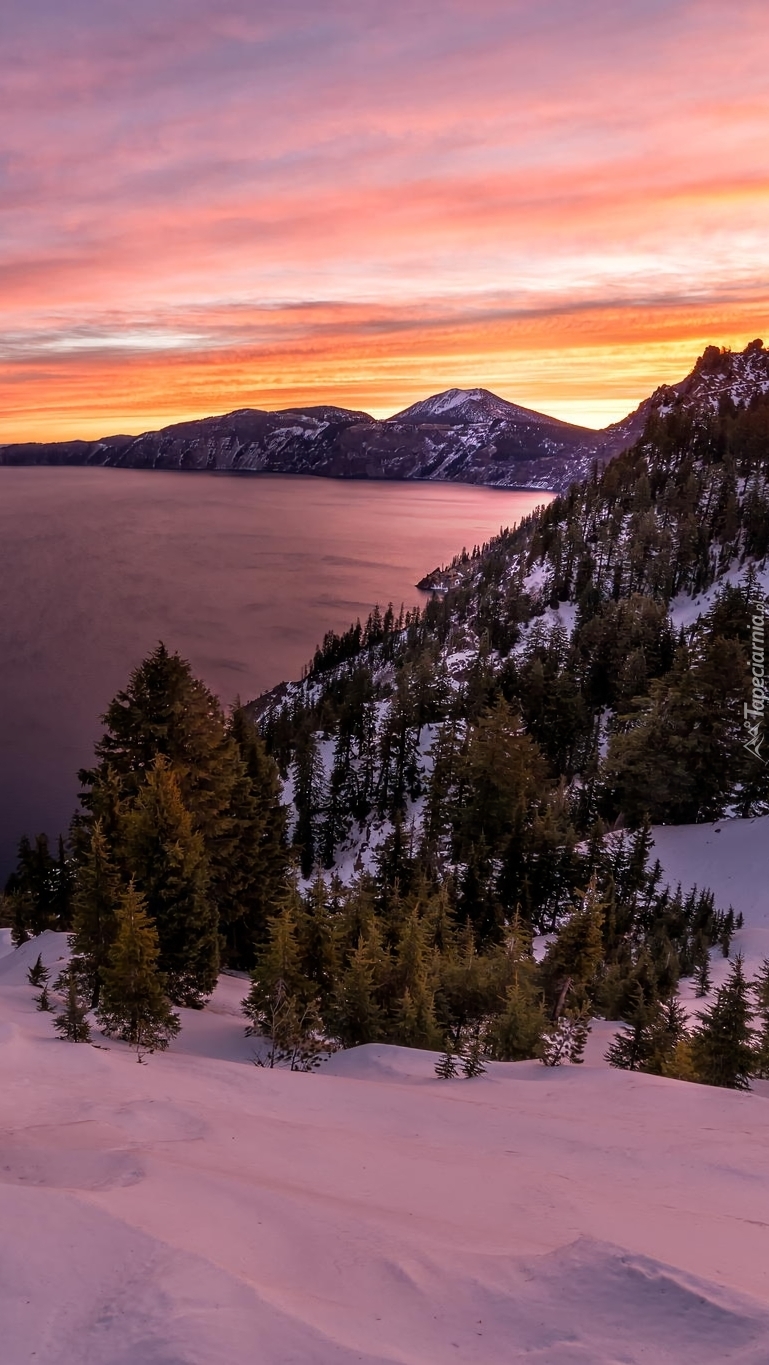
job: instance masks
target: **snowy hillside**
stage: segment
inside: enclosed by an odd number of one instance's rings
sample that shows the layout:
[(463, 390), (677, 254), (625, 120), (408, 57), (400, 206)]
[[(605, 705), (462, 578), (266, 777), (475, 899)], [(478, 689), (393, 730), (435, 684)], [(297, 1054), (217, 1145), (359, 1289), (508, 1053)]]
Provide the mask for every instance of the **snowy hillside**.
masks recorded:
[(501, 399), (488, 390), (481, 388), (467, 390), (452, 388), (416, 403), (392, 416), (388, 421), (396, 423), (435, 423), (460, 426), (498, 420), (522, 420), (544, 424), (556, 425), (558, 420)]
[(708, 347), (690, 375), (678, 384), (658, 391), (659, 398), (657, 404), (663, 414), (678, 405), (690, 410), (694, 408), (715, 414), (725, 399), (738, 408), (748, 405), (758, 395), (769, 394), (769, 355), (760, 339), (749, 344), (743, 352), (720, 351), (718, 347)]
[[(548, 1071), (536, 1063), (496, 1064), (478, 1081), (437, 1081), (430, 1055), (374, 1045), (340, 1055), (318, 1076), (266, 1071), (251, 1067), (235, 1005), (242, 983), (226, 977), (204, 1013), (184, 1012), (184, 1031), (170, 1052), (141, 1067), (118, 1043), (96, 1048), (57, 1041), (46, 1016), (37, 1013), (15, 954), (0, 973), (0, 1053), (3, 1069), (0, 1188), (2, 1365), (244, 1365), (444, 1365), (453, 1360), (483, 1365), (536, 1360), (551, 1365), (764, 1365), (769, 1337), (769, 1261), (761, 1203), (769, 1169), (769, 1102), (758, 1097), (589, 1067)], [(55, 959), (63, 945), (50, 934), (46, 954)]]

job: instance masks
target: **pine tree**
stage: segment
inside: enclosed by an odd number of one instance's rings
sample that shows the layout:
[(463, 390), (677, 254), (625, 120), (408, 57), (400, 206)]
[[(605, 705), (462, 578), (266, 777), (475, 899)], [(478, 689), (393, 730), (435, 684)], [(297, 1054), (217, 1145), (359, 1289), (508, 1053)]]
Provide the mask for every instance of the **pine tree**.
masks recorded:
[(302, 744), (297, 750), (294, 772), (294, 801), (296, 809), (296, 821), (294, 829), (293, 842), (299, 848), (300, 866), (303, 877), (308, 878), (312, 875), (318, 853), (319, 817), (324, 801), (323, 770), (314, 733), (304, 736)]
[[(458, 934), (447, 934), (443, 950), (436, 958), (437, 984), (435, 998), (436, 1010), (442, 1025), (449, 1030), (456, 1041), (462, 1031), (478, 1026), (485, 1017), (493, 1012), (499, 995), (504, 993), (506, 981), (499, 983), (495, 969), (499, 969), (498, 959), (492, 961), (488, 955), (478, 951), (472, 926), (468, 921)], [(506, 958), (503, 970), (507, 968)]]
[(340, 962), (347, 961), (358, 946), (362, 937), (366, 938), (372, 926), (376, 921), (376, 912), (373, 879), (365, 874), (344, 887), (337, 881), (332, 883), (334, 900), (334, 921), (337, 957)]
[(246, 1035), (259, 1034), (269, 1037), (272, 1042), (270, 1066), (291, 1057), (322, 1028), (318, 1005), (316, 984), (302, 974), (297, 928), (298, 919), (302, 912), (302, 901), (294, 882), (281, 912), (270, 921), (268, 942), (260, 949), (252, 976), (251, 988), (241, 1007), (249, 1022)]
[(84, 1004), (79, 994), (77, 974), (71, 969), (66, 969), (59, 977), (55, 985), (57, 990), (64, 990), (64, 1007), (54, 1018), (54, 1027), (62, 1038), (75, 1042), (90, 1042), (90, 1025), (87, 1018), (88, 1006)]
[(48, 969), (43, 963), (41, 954), (39, 954), (35, 962), (29, 968), (27, 974), (27, 979), (30, 985), (42, 988), (48, 980), (50, 974)]
[(302, 900), (297, 885), (293, 881), (278, 915), (273, 916), (268, 926), (268, 939), (259, 950), (256, 964), (252, 974), (253, 990), (257, 994), (263, 990), (269, 992), (278, 981), (282, 981), (289, 995), (299, 995), (311, 999), (315, 993), (312, 984), (303, 974), (299, 948), (298, 923), (303, 911)]
[(439, 1059), (435, 1066), (435, 1073), (437, 1077), (445, 1079), (455, 1078), (458, 1074), (457, 1057), (456, 1050), (451, 1039), (447, 1038), (444, 1052)]
[(290, 869), (290, 858), (287, 842), (287, 808), (282, 804), (280, 778), (276, 763), (269, 754), (256, 726), (242, 707), (237, 707), (230, 718), (229, 733), (237, 747), (243, 769), (234, 785), (230, 805), (234, 845), (228, 864), (228, 898), (220, 908), (221, 927), (225, 938), (227, 959), (231, 966), (249, 970), (254, 966), (256, 945), (265, 941), (269, 918), (274, 915), (285, 891)]
[(509, 1061), (519, 1061), (537, 1056), (541, 1038), (547, 1026), (547, 1021), (542, 1002), (520, 983), (508, 988), (502, 1009), (490, 1025), (488, 1042), (491, 1055), (498, 1060)]
[(403, 924), (396, 950), (390, 982), (392, 993), (391, 1005), (393, 1010), (392, 1041), (403, 1046), (430, 1048), (434, 1046), (437, 1034), (435, 1011), (435, 955), (428, 945), (428, 927), (415, 907)]
[(494, 856), (504, 846), (525, 816), (530, 803), (543, 790), (545, 778), (544, 764), (538, 746), (524, 730), (520, 717), (501, 697), (494, 706), (483, 713), (469, 733), (464, 753), (458, 764), (456, 801), (454, 815), (458, 858), (465, 859), (469, 849), (483, 838), (490, 854)]
[(756, 1043), (755, 1075), (762, 1079), (769, 1079), (769, 959), (764, 959), (751, 988), (755, 999), (755, 1017), (758, 1027)]
[(330, 998), (338, 972), (338, 967), (334, 927), (328, 904), (328, 890), (322, 872), (318, 871), (311, 887), (304, 899), (297, 926), (297, 937), (302, 974), (313, 983), (322, 1002)]
[(573, 1064), (581, 1064), (584, 1059), (584, 1052), (590, 1029), (588, 1018), (582, 1014), (575, 1015), (562, 1015), (544, 1031), (540, 1044), (539, 1056), (545, 1066), (552, 1067), (561, 1065), (567, 1061)]
[(462, 1074), (467, 1078), (475, 1078), (485, 1074), (486, 1068), (483, 1058), (483, 1052), (480, 1032), (476, 1030), (462, 1057)]
[(373, 921), (366, 935), (361, 935), (359, 942), (337, 984), (329, 1011), (331, 1028), (344, 1047), (351, 1047), (378, 1041), (383, 1037), (384, 1017), (380, 1001), (387, 971), (387, 957), (382, 948), (378, 925)]
[(284, 981), (278, 978), (269, 989), (263, 987), (257, 1001), (254, 993), (243, 1002), (243, 1011), (251, 1021), (246, 1030), (246, 1036), (260, 1036), (268, 1040), (267, 1052), (255, 1054), (254, 1064), (270, 1069), (284, 1066), (293, 1071), (311, 1071), (319, 1064), (324, 1054), (332, 1049), (322, 1035), (323, 1024), (315, 1001), (303, 1001), (298, 996), (289, 994)]
[(89, 837), (81, 855), (75, 878), (73, 901), (73, 953), (78, 962), (78, 970), (88, 987), (92, 1009), (98, 1006), (103, 972), (107, 964), (116, 929), (116, 908), (121, 892), (120, 878), (111, 856), (108, 842), (101, 820), (96, 819), (89, 833)]
[(209, 883), (209, 897), (224, 923), (238, 917), (238, 907), (231, 902), (242, 894), (241, 877), (233, 875), (241, 831), (232, 805), (245, 768), (235, 739), (230, 733), (219, 701), (192, 673), (189, 663), (160, 643), (132, 673), (126, 688), (118, 693), (103, 716), (105, 731), (96, 745), (96, 766), (79, 774), (85, 790), (81, 798), (90, 818), (105, 817), (104, 829), (116, 864), (123, 866), (122, 850), (113, 841), (113, 831), (106, 817), (115, 804), (130, 807), (135, 803), (155, 762), (160, 756), (176, 776), (183, 805), (191, 817), (193, 831), (202, 838)]
[(108, 1036), (116, 1036), (136, 1049), (138, 1062), (144, 1054), (165, 1049), (180, 1029), (179, 1016), (173, 1012), (167, 999), (165, 978), (158, 968), (160, 951), (157, 929), (147, 914), (145, 900), (132, 881), (118, 903), (116, 934), (103, 975), (102, 989), (97, 1018), (100, 1026)]
[(635, 989), (635, 997), (633, 1006), (622, 1029), (618, 1032), (605, 1054), (605, 1059), (611, 1066), (627, 1070), (645, 1070), (654, 1052), (654, 1033), (662, 1010), (656, 1001), (648, 1002), (640, 985)]
[(28, 892), (19, 889), (9, 890), (7, 888), (2, 898), (3, 917), (9, 925), (11, 932), (11, 940), (15, 948), (19, 947), (32, 937), (32, 925), (35, 913), (32, 897)]
[(493, 1017), (487, 1029), (487, 1046), (491, 1056), (499, 1060), (514, 1061), (536, 1057), (541, 1036), (547, 1023), (539, 971), (532, 952), (532, 930), (517, 906), (502, 945), (492, 953), (492, 975), (496, 980), (498, 996), (491, 1011)]
[(602, 928), (605, 906), (598, 895), (596, 878), (594, 874), (580, 902), (560, 929), (557, 938), (548, 948), (542, 964), (542, 974), (553, 1009), (553, 1018), (559, 1018), (570, 994), (583, 1001), (594, 991), (603, 958)]
[(584, 1060), (584, 1055), (591, 1028), (590, 1018), (588, 1012), (582, 1011), (571, 1020), (572, 1028), (572, 1039), (569, 1054), (569, 1059), (572, 1064), (582, 1064)]
[(36, 1010), (43, 1012), (51, 1012), (53, 1007), (50, 1002), (49, 989), (48, 985), (44, 984), (40, 993), (36, 1000)]
[(425, 978), (420, 978), (410, 987), (406, 987), (397, 1004), (391, 1032), (392, 1041), (400, 1046), (430, 1049), (434, 1047), (439, 1036), (434, 1009), (434, 995)]
[[(87, 789), (99, 784), (107, 770), (120, 779), (124, 796), (135, 796), (157, 757), (162, 756), (177, 773), (185, 805), (194, 815), (197, 827), (203, 832), (207, 844), (227, 835), (228, 805), (238, 773), (238, 755), (217, 698), (192, 674), (189, 664), (160, 643), (132, 673), (127, 688), (117, 694), (104, 715), (105, 731), (95, 748), (99, 766), (82, 774)], [(85, 805), (91, 809), (87, 792)]]
[(725, 985), (718, 989), (712, 1006), (698, 1015), (700, 1022), (692, 1034), (693, 1059), (698, 1078), (704, 1084), (746, 1090), (750, 1088), (749, 1080), (755, 1069), (756, 1059), (753, 1045), (754, 1031), (751, 1025), (751, 1005), (748, 984), (744, 975), (742, 957), (738, 956), (734, 962)]
[(710, 965), (709, 952), (706, 943), (702, 947), (695, 975), (695, 994), (697, 998), (703, 998), (709, 993), (711, 988)]
[(154, 760), (132, 810), (125, 816), (125, 842), (131, 870), (157, 930), (160, 953), (159, 966), (167, 981), (170, 998), (177, 1004), (199, 1009), (216, 984), (219, 964), (218, 912), (211, 895), (203, 839), (184, 804), (176, 774), (160, 756)]
[(352, 808), (355, 803), (352, 764), (351, 734), (340, 727), (335, 746), (334, 757), (326, 794), (325, 808), (319, 842), (323, 865), (327, 869), (333, 869), (336, 849), (348, 833)]
[(693, 1047), (689, 1036), (680, 1039), (662, 1065), (661, 1074), (666, 1077), (691, 1083), (695, 1083), (699, 1081), (693, 1055)]
[(677, 996), (673, 995), (660, 1005), (659, 1014), (650, 1034), (651, 1053), (643, 1069), (652, 1074), (668, 1075), (682, 1079), (695, 1079), (688, 1074), (690, 1067), (690, 1049), (688, 1017), (684, 1006)]
[(504, 921), (504, 909), (498, 895), (495, 874), (495, 862), (490, 858), (485, 838), (482, 833), (479, 840), (468, 849), (458, 888), (458, 915), (461, 920), (472, 923), (478, 947), (499, 942)]
[(32, 842), (25, 835), (19, 842), (17, 866), (8, 879), (5, 888), (6, 899), (10, 902), (12, 938), (15, 947), (47, 930), (68, 930), (70, 922), (71, 875), (63, 844), (60, 839), (57, 858), (52, 857), (47, 836), (39, 833)]

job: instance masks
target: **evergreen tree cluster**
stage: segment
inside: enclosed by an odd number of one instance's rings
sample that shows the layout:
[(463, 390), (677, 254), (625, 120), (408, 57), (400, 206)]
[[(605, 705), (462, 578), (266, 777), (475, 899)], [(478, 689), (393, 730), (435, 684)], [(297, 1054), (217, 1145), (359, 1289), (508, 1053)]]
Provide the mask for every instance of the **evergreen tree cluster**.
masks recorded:
[[(769, 402), (759, 399), (739, 412), (724, 402), (718, 415), (654, 417), (637, 447), (488, 545), (463, 553), (431, 584), (440, 588), (423, 609), (401, 619), (376, 617), (341, 637), (327, 636), (301, 684), (265, 698), (254, 708), (267, 747), (287, 779), (294, 812), (290, 833), (305, 879), (334, 870), (377, 830), (391, 831), (381, 848), (373, 898), (380, 942), (397, 954), (397, 936), (388, 920), (393, 892), (400, 912), (437, 894), (444, 898), (452, 933), (471, 938), (481, 975), (500, 952), (516, 915), (530, 933), (560, 930), (525, 1000), (513, 997), (506, 1012), (486, 997), (480, 1011), (490, 1051), (527, 1031), (533, 999), (541, 1012), (522, 1052), (512, 1041), (505, 1056), (541, 1052), (545, 1023), (579, 1019), (589, 1005), (607, 1017), (631, 1021), (640, 1010), (672, 1011), (679, 977), (695, 975), (701, 992), (708, 991), (709, 952), (718, 945), (726, 955), (736, 923), (733, 911), (717, 911), (709, 892), (662, 888), (660, 868), (649, 864), (649, 821), (694, 822), (769, 810), (769, 772), (744, 748), (743, 705), (749, 696), (750, 620), (763, 605), (756, 572), (768, 550), (759, 529), (769, 521)], [(457, 1021), (443, 1017), (452, 948), (441, 963), (431, 1005), (439, 1031), (421, 1026), (420, 1039), (450, 1034)], [(375, 1030), (359, 1028), (350, 1038), (395, 1038), (396, 1002), (380, 984)], [(713, 590), (700, 617), (685, 630), (672, 626), (671, 601)], [(344, 990), (369, 1020), (371, 994), (359, 969)], [(341, 899), (362, 895), (367, 881), (361, 874)], [(716, 580), (739, 564), (743, 579)]]
[[(736, 921), (706, 891), (666, 888), (651, 854), (650, 822), (694, 822), (769, 810), (769, 769), (744, 748), (743, 707), (750, 695), (751, 621), (764, 606), (757, 572), (769, 551), (769, 400), (736, 411), (725, 402), (715, 416), (655, 415), (638, 445), (519, 524), (432, 577), (435, 593), (421, 610), (375, 612), (340, 636), (329, 632), (300, 681), (227, 715), (182, 659), (159, 645), (108, 708), (68, 850), (25, 840), (5, 895), (17, 941), (51, 927), (74, 933), (76, 996), (139, 1049), (172, 1036), (171, 1004), (199, 1006), (210, 993), (222, 964), (253, 973), (245, 1010), (250, 1030), (271, 1040), (265, 1064), (312, 1068), (325, 1045), (386, 1041), (459, 1053), (472, 1039), (480, 1057), (578, 1061), (590, 1012), (625, 1021), (621, 1042), (633, 1064), (704, 1074), (703, 1045), (683, 1034), (675, 1000), (679, 978), (694, 976), (702, 999), (709, 995), (709, 953), (717, 946), (727, 956)], [(707, 593), (705, 609), (687, 629), (673, 627), (673, 599)], [(536, 934), (553, 936), (538, 961), (531, 946)]]
[(769, 960), (765, 960), (756, 979), (750, 983), (745, 976), (742, 960), (739, 955), (731, 965), (727, 980), (715, 993), (712, 1003), (697, 1014), (697, 1023), (691, 1028), (684, 1005), (673, 995), (664, 1001), (646, 997), (642, 988), (637, 989), (636, 998), (625, 1025), (609, 1048), (605, 1058), (615, 1067), (735, 1089), (749, 1090), (751, 1078), (766, 1078), (769, 1074)]
[(401, 827), (383, 841), (374, 873), (362, 873), (346, 885), (319, 870), (306, 890), (293, 878), (258, 956), (244, 1010), (250, 1032), (273, 1040), (266, 1064), (288, 1063), (296, 1069), (310, 1069), (325, 1046), (350, 1046), (381, 1042), (442, 1051), (448, 1076), (474, 1048), (476, 1056), (508, 1061), (539, 1057), (549, 1065), (580, 1060), (592, 1015), (633, 1021), (640, 997), (656, 1009), (675, 996), (683, 967), (689, 971), (714, 944), (728, 949), (735, 924), (733, 913), (716, 911), (711, 894), (662, 888), (659, 865), (649, 866), (649, 829), (599, 840), (572, 853), (578, 888), (549, 920), (550, 937), (536, 960), (532, 922), (519, 905), (512, 914), (470, 918), (460, 885), (427, 872), (422, 850), (405, 839)]
[[(307, 879), (318, 866), (333, 870), (345, 849), (363, 841), (372, 823), (407, 821), (421, 802), (435, 857), (447, 873), (474, 881), (487, 899), (501, 859), (510, 858), (508, 907), (528, 895), (527, 912), (540, 916), (550, 891), (533, 884), (548, 851), (557, 849), (556, 864), (599, 824), (688, 823), (769, 810), (769, 768), (745, 748), (744, 704), (750, 700), (751, 624), (765, 604), (757, 573), (769, 549), (761, 529), (769, 525), (769, 397), (736, 411), (725, 400), (718, 415), (656, 414), (637, 446), (506, 533), (462, 556), (431, 581), (441, 587), (423, 609), (395, 618), (391, 608), (339, 637), (328, 634), (303, 681), (254, 705), (261, 732), (290, 787), (295, 814), (291, 835)], [(674, 597), (710, 593), (699, 617), (687, 629), (674, 627), (669, 610)]]
[[(21, 842), (18, 866), (5, 891), (16, 943), (49, 928), (71, 932), (72, 969), (53, 986), (65, 997), (55, 1025), (65, 1038), (87, 1040), (87, 1012), (92, 1009), (104, 1030), (131, 1043), (140, 1054), (166, 1045), (179, 1024), (168, 1003), (199, 1007), (213, 990), (221, 964), (249, 969), (286, 881), (289, 860), (278, 772), (255, 728), (240, 709), (225, 717), (217, 700), (192, 674), (188, 664), (161, 644), (143, 661), (107, 710), (94, 767), (81, 773), (83, 811), (74, 819), (68, 851), (62, 843), (55, 859), (44, 836)], [(41, 1009), (51, 1008), (42, 962), (35, 966)]]
[(17, 867), (7, 880), (3, 901), (4, 914), (11, 927), (13, 943), (16, 947), (47, 930), (67, 930), (71, 924), (71, 905), (73, 886), (72, 864), (67, 856), (63, 839), (59, 839), (56, 857), (51, 853), (47, 835), (39, 833), (33, 841), (24, 835), (19, 843)]
[(198, 1007), (213, 989), (221, 963), (241, 969), (252, 966), (255, 942), (265, 934), (268, 913), (285, 879), (288, 862), (279, 776), (256, 730), (239, 708), (227, 719), (214, 695), (193, 675), (187, 662), (160, 645), (146, 658), (104, 714), (105, 732), (96, 745), (96, 765), (80, 773), (84, 814), (74, 821), (72, 842), (76, 872), (72, 902), (75, 945), (88, 967), (94, 1004), (98, 1002), (105, 965), (116, 936), (115, 905), (131, 884), (139, 894), (158, 933), (160, 966), (173, 1002)]

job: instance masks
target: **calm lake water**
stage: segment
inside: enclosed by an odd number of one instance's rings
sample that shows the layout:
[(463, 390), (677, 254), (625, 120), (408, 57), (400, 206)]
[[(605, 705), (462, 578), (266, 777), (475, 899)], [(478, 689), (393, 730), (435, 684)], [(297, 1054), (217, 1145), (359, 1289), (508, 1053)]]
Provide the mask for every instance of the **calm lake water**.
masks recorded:
[(280, 680), (297, 676), (327, 628), (343, 629), (378, 603), (412, 606), (425, 597), (413, 586), (425, 572), (518, 520), (544, 499), (542, 494), (498, 491), (461, 485), (367, 483), (267, 476), (251, 478), (155, 472), (0, 468), (0, 878), (7, 874), (21, 833), (64, 833), (76, 804), (76, 771), (90, 762), (100, 714), (136, 664), (159, 639), (179, 651), (225, 703), (250, 699)]

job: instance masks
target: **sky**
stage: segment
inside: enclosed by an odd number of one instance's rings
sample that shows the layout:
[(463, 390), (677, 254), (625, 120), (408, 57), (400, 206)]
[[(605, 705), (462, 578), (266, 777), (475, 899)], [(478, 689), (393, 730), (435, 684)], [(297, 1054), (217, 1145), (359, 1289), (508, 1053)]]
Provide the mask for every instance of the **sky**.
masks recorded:
[(243, 408), (335, 402), (383, 416), (444, 387), (483, 385), (514, 401), (593, 427), (621, 417), (659, 384), (682, 378), (707, 343), (741, 347), (769, 330), (769, 10), (762, 0), (492, 0), (131, 0), (3, 0), (0, 32), (0, 442), (137, 432), (188, 417)]

